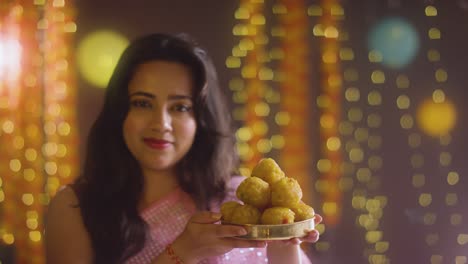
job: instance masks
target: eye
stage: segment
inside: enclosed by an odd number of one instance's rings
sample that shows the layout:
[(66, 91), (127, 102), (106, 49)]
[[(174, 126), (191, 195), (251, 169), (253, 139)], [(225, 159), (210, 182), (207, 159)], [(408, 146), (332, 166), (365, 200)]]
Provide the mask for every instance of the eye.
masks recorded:
[(152, 106), (150, 102), (146, 100), (136, 99), (137, 100), (132, 100), (130, 103), (131, 106), (137, 108), (151, 108)]
[(177, 104), (173, 106), (173, 110), (180, 112), (190, 112), (192, 109), (192, 107), (188, 105), (184, 104)]

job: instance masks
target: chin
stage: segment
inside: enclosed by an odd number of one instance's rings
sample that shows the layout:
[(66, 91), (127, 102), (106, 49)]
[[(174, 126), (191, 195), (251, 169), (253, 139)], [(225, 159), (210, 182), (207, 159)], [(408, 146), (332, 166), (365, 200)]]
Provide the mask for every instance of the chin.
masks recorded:
[(169, 170), (173, 169), (177, 163), (177, 161), (163, 159), (153, 160), (148, 160), (142, 163), (142, 167), (152, 170), (158, 171)]

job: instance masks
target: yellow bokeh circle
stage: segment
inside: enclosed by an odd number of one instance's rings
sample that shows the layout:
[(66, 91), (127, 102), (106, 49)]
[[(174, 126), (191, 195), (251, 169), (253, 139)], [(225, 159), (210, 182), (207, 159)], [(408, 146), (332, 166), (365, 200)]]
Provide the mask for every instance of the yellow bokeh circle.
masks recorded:
[(425, 133), (430, 136), (437, 137), (445, 135), (449, 133), (454, 127), (456, 123), (457, 115), (456, 110), (454, 104), (450, 101), (446, 99), (442, 102), (436, 102), (431, 98), (423, 101), (419, 106), (417, 110), (417, 123), (420, 129)]
[(83, 78), (91, 84), (100, 88), (105, 88), (107, 85), (111, 75), (120, 56), (129, 43), (128, 39), (120, 34), (112, 31), (100, 30), (92, 33), (83, 38), (83, 40), (78, 44), (77, 57), (78, 68)]

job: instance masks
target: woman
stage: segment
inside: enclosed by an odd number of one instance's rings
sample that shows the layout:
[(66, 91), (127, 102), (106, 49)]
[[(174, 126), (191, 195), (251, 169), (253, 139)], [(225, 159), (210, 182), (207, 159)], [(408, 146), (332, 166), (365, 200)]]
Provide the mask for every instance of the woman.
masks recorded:
[[(205, 52), (183, 36), (173, 36), (162, 34), (154, 34), (135, 40), (123, 53), (109, 82), (102, 111), (90, 131), (83, 173), (72, 185), (61, 190), (50, 203), (46, 225), (46, 250), (48, 263), (236, 263), (243, 261), (255, 262), (260, 258), (268, 257), (271, 263), (287, 258), (289, 262), (306, 258), (297, 245), (300, 241), (295, 239), (288, 243), (272, 244), (265, 250), (266, 242), (240, 240), (230, 238), (246, 232), (242, 227), (216, 224), (220, 220), (219, 205), (223, 200), (234, 199), (233, 191), (239, 183), (239, 177), (231, 177), (236, 165), (235, 153), (228, 110), (222, 92), (217, 83), (216, 72)], [(318, 231), (311, 231), (304, 240), (314, 242), (318, 239)]]

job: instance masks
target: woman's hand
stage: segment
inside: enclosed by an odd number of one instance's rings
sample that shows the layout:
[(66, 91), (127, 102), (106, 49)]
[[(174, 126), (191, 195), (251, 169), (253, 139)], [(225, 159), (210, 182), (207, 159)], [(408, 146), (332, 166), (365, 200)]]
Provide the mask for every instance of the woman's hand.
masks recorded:
[[(289, 240), (283, 241), (286, 242), (287, 244), (291, 244), (298, 245), (303, 242), (315, 243), (316, 242), (319, 240), (319, 232), (315, 229), (307, 231), (307, 235), (301, 238), (293, 238)], [(322, 222), (322, 218), (320, 215), (316, 214), (315, 213), (314, 221), (316, 226)]]
[(250, 241), (231, 238), (234, 236), (245, 235), (246, 231), (243, 227), (232, 225), (226, 225), (214, 224), (220, 220), (221, 214), (204, 211), (203, 212), (199, 212), (192, 216), (181, 235), (173, 242), (172, 246), (176, 255), (177, 255), (186, 263), (196, 263), (202, 259), (209, 257), (222, 255), (230, 251), (234, 248), (259, 248), (266, 247), (266, 243), (258, 241)]
[[(307, 232), (306, 236), (299, 238), (293, 238), (288, 240), (274, 241), (269, 241), (269, 244), (274, 243), (279, 243), (283, 245), (283, 246), (292, 245), (298, 245), (302, 243), (303, 242), (314, 243), (318, 241), (319, 239), (319, 233), (316, 229), (312, 229)], [(314, 223), (315, 221), (315, 226), (316, 226), (322, 222), (322, 218), (319, 214), (315, 214)]]

